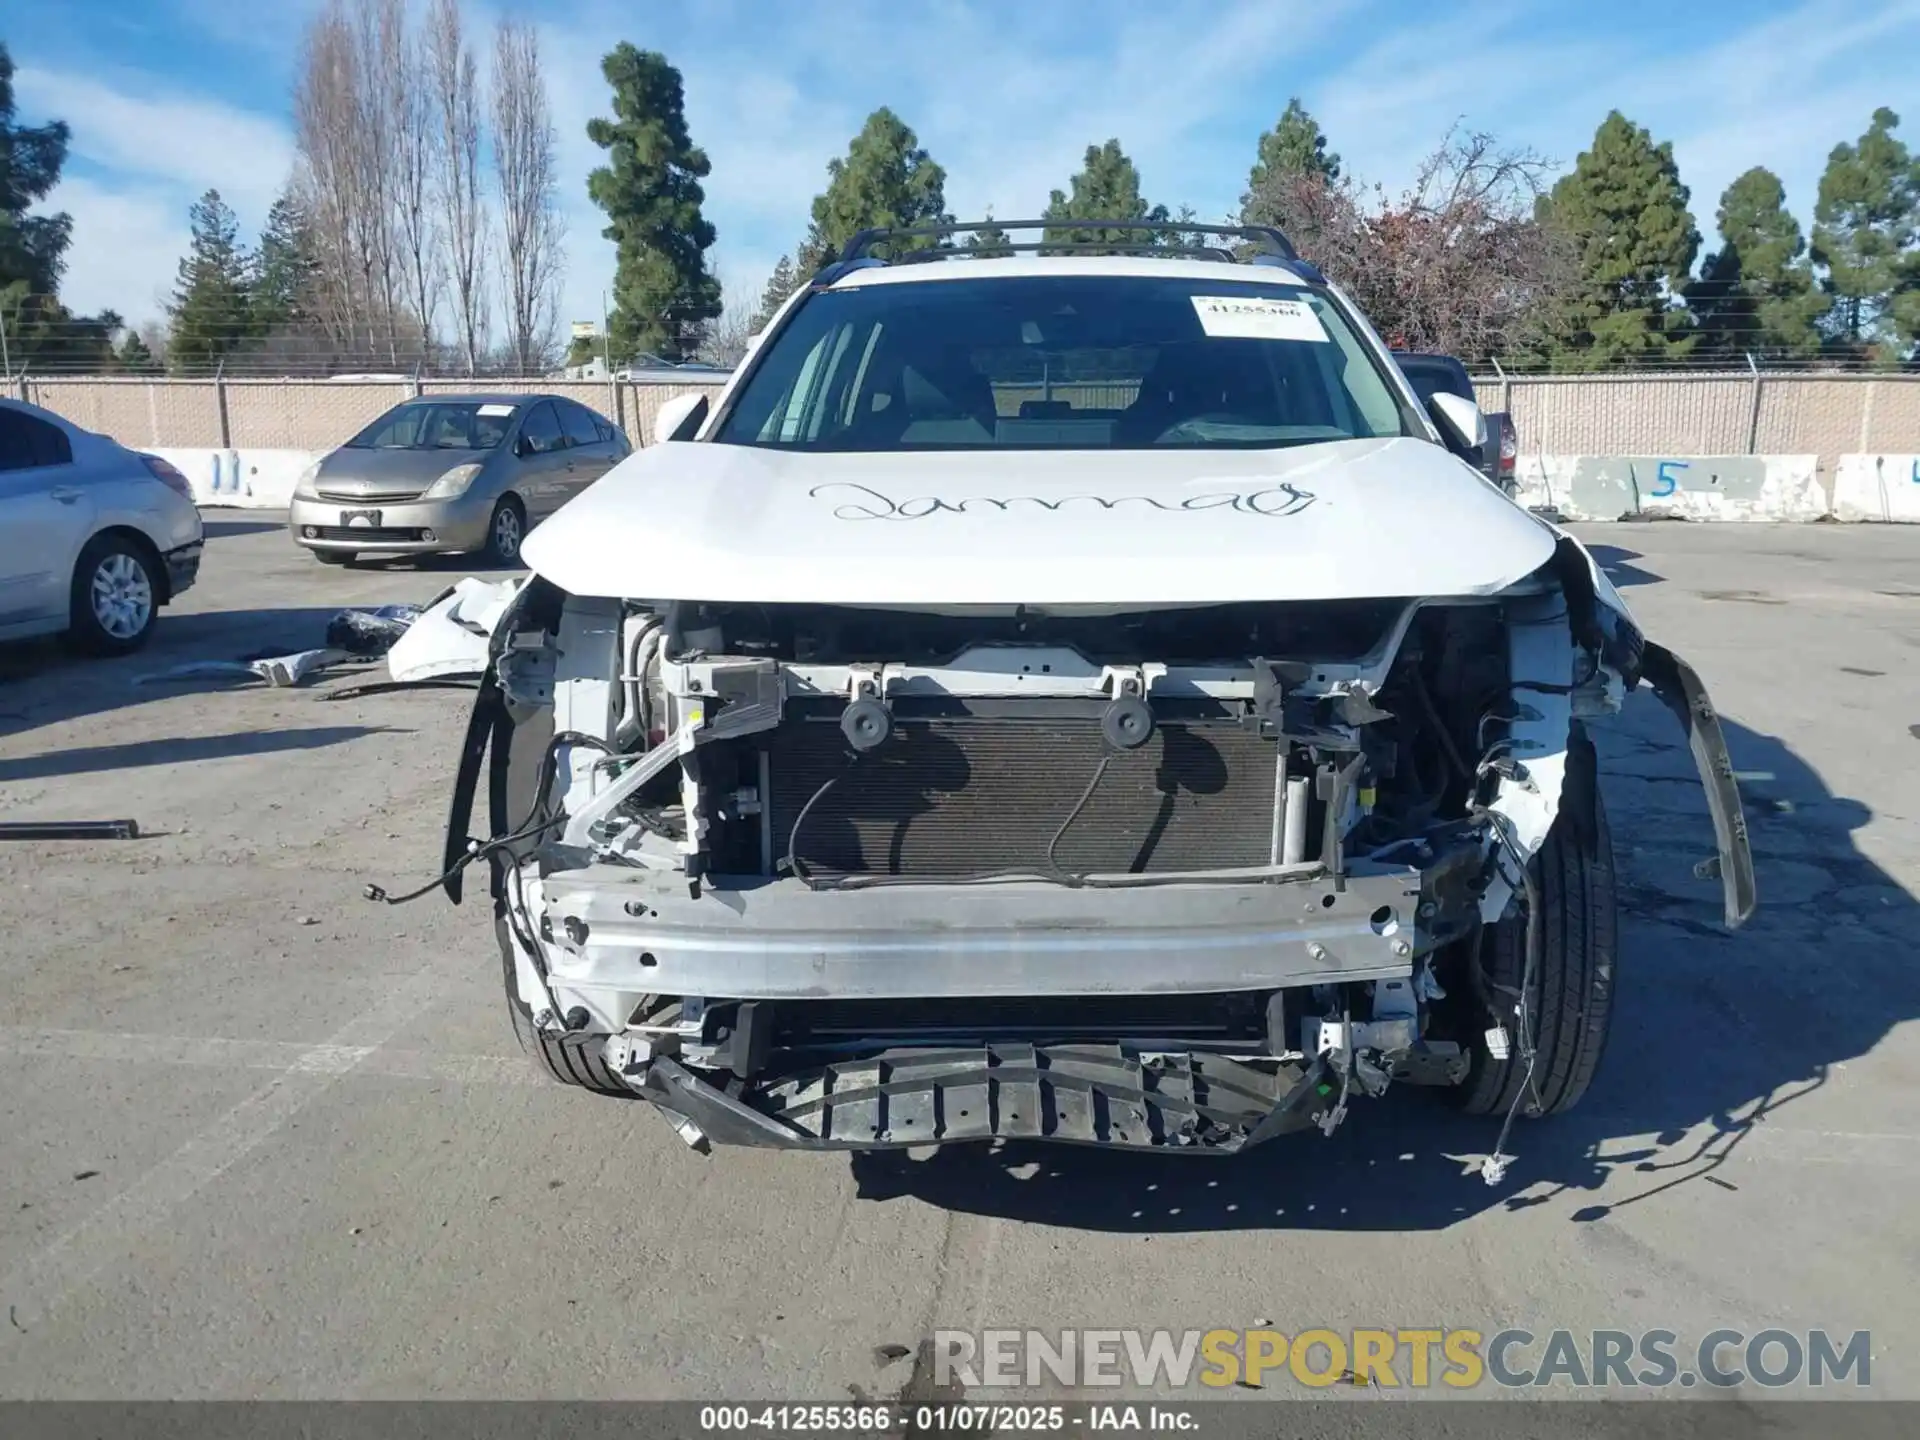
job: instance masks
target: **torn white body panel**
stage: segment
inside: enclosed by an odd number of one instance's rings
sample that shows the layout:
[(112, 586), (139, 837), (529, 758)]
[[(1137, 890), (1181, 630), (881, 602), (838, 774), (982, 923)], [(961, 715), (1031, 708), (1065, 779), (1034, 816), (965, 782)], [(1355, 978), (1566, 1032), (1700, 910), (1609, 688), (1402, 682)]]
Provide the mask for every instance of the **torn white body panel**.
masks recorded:
[(470, 577), (461, 581), (419, 616), (387, 651), (387, 664), (392, 680), (403, 683), (446, 677), (477, 676), (487, 671), (490, 638), (523, 583), (520, 579), (490, 582)]

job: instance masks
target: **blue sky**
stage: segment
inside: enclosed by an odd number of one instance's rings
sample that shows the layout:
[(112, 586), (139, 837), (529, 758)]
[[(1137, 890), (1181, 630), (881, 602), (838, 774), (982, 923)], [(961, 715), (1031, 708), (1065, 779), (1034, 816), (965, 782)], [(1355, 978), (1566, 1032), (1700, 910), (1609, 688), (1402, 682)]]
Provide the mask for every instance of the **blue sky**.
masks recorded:
[[(473, 4), (469, 23), (483, 33), (504, 10), (538, 25), (555, 109), (568, 236), (562, 320), (596, 318), (613, 263), (583, 183), (596, 158), (584, 122), (606, 104), (597, 59), (620, 39), (664, 52), (685, 74), (691, 132), (713, 159), (706, 211), (720, 232), (713, 259), (732, 299), (751, 303), (772, 263), (799, 239), (826, 167), (876, 105), (892, 105), (947, 170), (949, 207), (964, 216), (1036, 214), (1091, 144), (1115, 135), (1139, 164), (1148, 198), (1220, 217), (1237, 203), (1259, 134), (1297, 93), (1321, 121), (1349, 170), (1396, 190), (1456, 119), (1569, 165), (1614, 106), (1674, 145), (1700, 228), (1711, 244), (1715, 203), (1728, 180), (1755, 163), (1775, 169), (1805, 225), (1827, 152), (1862, 131), (1877, 104), (1902, 112), (1910, 144), (1920, 140), (1920, 0), (1610, 0), (1603, 5), (1551, 0), (1076, 0), (839, 0), (576, 0)], [(319, 0), (31, 0), (8, 7), (0, 34), (11, 46), (24, 119), (65, 118), (75, 133), (66, 177), (50, 203), (75, 217), (66, 299), (83, 312), (109, 306), (136, 322), (158, 316), (186, 238), (187, 206), (202, 189), (217, 187), (254, 231), (294, 162), (287, 103), (300, 32)]]

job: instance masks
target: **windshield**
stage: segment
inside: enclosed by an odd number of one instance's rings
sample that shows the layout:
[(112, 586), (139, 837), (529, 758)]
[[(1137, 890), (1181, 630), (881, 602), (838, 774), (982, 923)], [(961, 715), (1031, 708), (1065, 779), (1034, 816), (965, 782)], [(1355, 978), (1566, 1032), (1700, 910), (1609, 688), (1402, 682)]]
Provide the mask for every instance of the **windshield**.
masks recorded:
[(427, 401), (403, 403), (385, 414), (347, 442), (347, 449), (490, 450), (499, 445), (511, 427), (515, 405), (472, 401)]
[(874, 283), (812, 295), (773, 338), (715, 437), (721, 443), (823, 451), (1026, 449), (1266, 448), (1409, 433), (1399, 402), (1365, 346), (1324, 292), (1306, 287), (1180, 277), (1074, 276)]

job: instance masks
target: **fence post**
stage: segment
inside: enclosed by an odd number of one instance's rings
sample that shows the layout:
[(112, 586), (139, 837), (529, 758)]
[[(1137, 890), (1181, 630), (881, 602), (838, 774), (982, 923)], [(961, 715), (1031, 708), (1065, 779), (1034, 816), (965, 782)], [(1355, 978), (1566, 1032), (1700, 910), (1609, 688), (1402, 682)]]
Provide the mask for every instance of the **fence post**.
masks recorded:
[(224, 356), (217, 367), (214, 381), (216, 396), (220, 446), (222, 450), (231, 449), (231, 432), (227, 393), (224, 381)]
[(1499, 362), (1497, 356), (1489, 356), (1500, 382), (1500, 412), (1511, 415), (1511, 380)]
[(1865, 390), (1858, 447), (1859, 454), (1871, 453), (1870, 439), (1874, 408), (1874, 404), (1878, 383), (1877, 379), (1869, 379), (1865, 384)]
[(1751, 353), (1747, 352), (1746, 357), (1752, 376), (1752, 388), (1746, 454), (1752, 455), (1757, 453), (1757, 435), (1760, 418), (1762, 391), (1762, 380), (1761, 373)]
[(423, 393), (421, 383), (420, 364), (417, 360), (412, 368), (412, 394), (414, 399), (420, 399)]

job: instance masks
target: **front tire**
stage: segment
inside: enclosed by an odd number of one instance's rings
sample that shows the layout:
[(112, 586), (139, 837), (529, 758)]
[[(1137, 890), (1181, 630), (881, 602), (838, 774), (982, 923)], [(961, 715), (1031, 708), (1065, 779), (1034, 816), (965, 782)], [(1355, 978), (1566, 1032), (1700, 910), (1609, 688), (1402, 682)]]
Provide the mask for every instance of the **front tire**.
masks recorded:
[(520, 548), (526, 532), (526, 512), (521, 502), (514, 495), (506, 495), (498, 502), (489, 521), (488, 538), (482, 556), (492, 566), (503, 569), (519, 565)]
[(132, 653), (147, 644), (157, 619), (164, 585), (153, 557), (142, 545), (122, 535), (97, 535), (82, 551), (70, 585), (70, 639), (78, 649), (98, 656)]
[(1539, 961), (1528, 999), (1536, 1052), (1530, 1081), (1511, 1010), (1526, 970), (1526, 917), (1518, 913), (1483, 931), (1479, 961), (1510, 1041), (1508, 1059), (1495, 1060), (1482, 1033), (1491, 1022), (1477, 1009), (1468, 1077), (1454, 1093), (1464, 1111), (1476, 1115), (1508, 1113), (1519, 1096), (1519, 1112), (1531, 1116), (1559, 1115), (1573, 1108), (1586, 1093), (1604, 1055), (1615, 999), (1618, 925), (1615, 867), (1609, 827), (1599, 792), (1592, 743), (1577, 726), (1569, 744), (1567, 773), (1559, 816), (1531, 867), (1541, 904)]
[(631, 1098), (633, 1093), (608, 1066), (604, 1051), (606, 1034), (591, 1031), (557, 1032), (537, 1028), (528, 1007), (519, 999), (514, 972), (512, 941), (505, 914), (496, 914), (496, 932), (503, 958), (503, 975), (507, 1008), (517, 1040), (539, 1070), (557, 1082), (607, 1095)]

